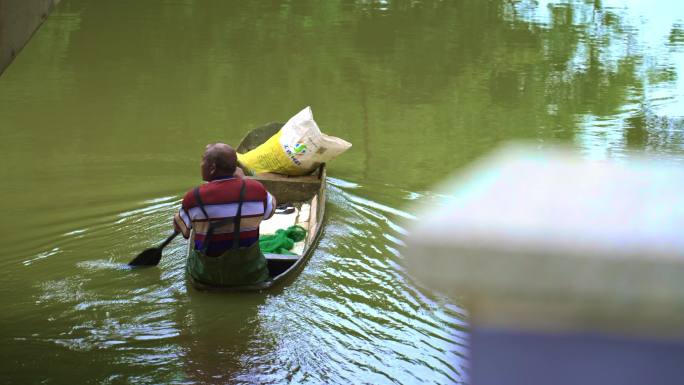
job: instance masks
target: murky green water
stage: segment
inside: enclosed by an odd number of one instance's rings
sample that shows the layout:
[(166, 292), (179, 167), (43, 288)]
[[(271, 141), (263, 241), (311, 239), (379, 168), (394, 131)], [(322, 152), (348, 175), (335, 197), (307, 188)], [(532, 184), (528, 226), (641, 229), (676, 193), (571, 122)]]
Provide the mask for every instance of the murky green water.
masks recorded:
[[(458, 303), (425, 289), (406, 276), (400, 254), (403, 222), (415, 220), (408, 208), (414, 201), (436, 199), (432, 185), (505, 140), (531, 139), (541, 147), (559, 141), (578, 147), (589, 158), (620, 158), (631, 152), (644, 152), (684, 164), (684, 12), (678, 1), (590, 2), (502, 1), (304, 1), (258, 2), (170, 0), (144, 1), (64, 0), (0, 79), (0, 196), (2, 213), (0, 251), (0, 383), (447, 383), (467, 380), (465, 316)], [(327, 222), (318, 250), (297, 280), (283, 289), (267, 294), (220, 295), (199, 293), (185, 284), (183, 241), (171, 244), (158, 268), (130, 272), (123, 265), (138, 252), (164, 239), (182, 193), (199, 182), (199, 157), (206, 142), (236, 143), (247, 129), (275, 120), (283, 120), (310, 104), (322, 130), (353, 142), (354, 148), (330, 165)]]

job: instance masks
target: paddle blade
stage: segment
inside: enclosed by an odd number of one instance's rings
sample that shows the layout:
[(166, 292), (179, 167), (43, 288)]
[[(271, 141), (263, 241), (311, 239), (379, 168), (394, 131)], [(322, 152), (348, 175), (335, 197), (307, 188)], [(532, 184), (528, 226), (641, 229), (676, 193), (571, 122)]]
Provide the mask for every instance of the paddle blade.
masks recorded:
[(128, 265), (131, 266), (156, 266), (159, 262), (161, 258), (162, 254), (162, 248), (150, 248), (142, 252), (131, 261)]

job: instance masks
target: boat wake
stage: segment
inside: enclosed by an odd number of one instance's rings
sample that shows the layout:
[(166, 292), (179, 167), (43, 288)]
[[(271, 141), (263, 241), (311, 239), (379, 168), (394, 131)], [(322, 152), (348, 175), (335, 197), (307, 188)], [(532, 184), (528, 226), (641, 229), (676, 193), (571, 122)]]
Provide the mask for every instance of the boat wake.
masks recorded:
[(134, 383), (167, 382), (180, 378), (186, 383), (228, 382), (233, 383), (397, 383), (460, 383), (466, 380), (465, 333), (465, 313), (453, 301), (425, 289), (411, 279), (402, 266), (404, 224), (417, 218), (399, 207), (410, 206), (413, 200), (440, 199), (427, 193), (406, 191), (389, 185), (362, 185), (334, 178), (328, 178), (326, 222), (318, 247), (300, 275), (287, 286), (265, 293), (231, 294), (209, 294), (196, 291), (187, 283), (184, 270), (186, 243), (178, 238), (167, 247), (158, 268), (129, 269), (125, 264), (139, 251), (159, 243), (171, 232), (169, 220), (179, 205), (177, 196), (147, 201), (138, 206), (113, 215), (116, 223), (107, 228), (91, 224), (78, 227), (89, 231), (74, 231), (60, 248), (26, 260), (29, 267), (40, 267), (42, 259), (63, 257), (75, 243), (86, 245), (107, 234), (119, 241), (92, 258), (73, 262), (74, 274), (66, 277), (47, 276), (34, 300), (49, 316), (38, 336), (21, 336), (40, 344), (50, 344), (78, 352), (98, 351), (98, 360), (117, 360), (110, 375)]
[(266, 382), (270, 379), (288, 378), (293, 383), (458, 383), (465, 380), (465, 324), (463, 311), (444, 297), (430, 293), (409, 278), (401, 264), (402, 238), (406, 232), (401, 224), (416, 219), (413, 215), (398, 208), (423, 195), (387, 186), (364, 186), (328, 177), (328, 206), (326, 227), (317, 251), (299, 278), (279, 295), (268, 298), (258, 313), (259, 328), (249, 349), (241, 359), (255, 365), (235, 374), (232, 380)]

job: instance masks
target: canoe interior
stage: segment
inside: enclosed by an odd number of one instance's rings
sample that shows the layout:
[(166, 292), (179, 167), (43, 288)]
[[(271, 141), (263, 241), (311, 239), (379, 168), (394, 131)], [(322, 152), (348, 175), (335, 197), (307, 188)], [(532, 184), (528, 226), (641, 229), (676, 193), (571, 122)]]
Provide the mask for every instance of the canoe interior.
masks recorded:
[(272, 254), (265, 254), (270, 275), (271, 279), (275, 278), (282, 274), (292, 267), (301, 257), (301, 255), (294, 255)]
[(257, 147), (263, 143), (280, 130), (284, 124), (277, 122), (273, 122), (254, 129), (247, 133), (242, 139), (236, 149), (238, 153), (245, 153)]
[[(285, 212), (277, 211), (270, 219), (262, 222), (260, 226), (260, 236), (264, 237), (272, 234), (276, 234), (279, 229), (285, 229), (297, 225), (309, 231), (311, 224), (316, 222), (312, 219), (315, 214), (311, 205), (311, 201), (300, 203), (295, 203), (291, 205), (291, 209)], [(289, 251), (296, 255), (286, 254), (275, 254), (273, 253), (265, 254), (268, 264), (269, 272), (272, 279), (283, 273), (298, 261), (308, 245), (306, 237), (299, 242), (295, 242), (293, 247)]]
[[(312, 174), (303, 176), (290, 176), (268, 173), (248, 177), (260, 181), (275, 197), (279, 204), (288, 203), (296, 208), (296, 218), (294, 223), (277, 222), (279, 214), (274, 214), (273, 218), (263, 222), (261, 226), (263, 235), (270, 221), (271, 229), (267, 232), (274, 232), (276, 228), (285, 228), (292, 224), (301, 225), (307, 229), (307, 235), (300, 245), (294, 244), (297, 254), (293, 255), (273, 254), (265, 254), (271, 279), (258, 284), (238, 286), (220, 287), (202, 284), (191, 279), (193, 286), (201, 290), (232, 292), (239, 291), (258, 291), (268, 289), (278, 284), (286, 282), (300, 270), (311, 255), (321, 233), (325, 210), (325, 185), (326, 171), (325, 164), (321, 164)], [(237, 148), (238, 152), (243, 153), (257, 147), (273, 135), (282, 127), (283, 123), (272, 123), (253, 130), (245, 136)], [(191, 238), (190, 244), (194, 243)]]

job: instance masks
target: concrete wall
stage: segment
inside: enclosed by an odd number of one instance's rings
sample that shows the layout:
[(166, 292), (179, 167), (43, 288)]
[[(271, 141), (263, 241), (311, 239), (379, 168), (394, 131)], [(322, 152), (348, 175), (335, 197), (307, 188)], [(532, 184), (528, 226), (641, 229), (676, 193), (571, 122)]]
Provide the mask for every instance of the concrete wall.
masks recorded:
[(669, 159), (647, 159), (634, 156), (590, 162), (583, 153), (533, 143), (501, 150), (475, 164), (439, 190), (440, 195), (452, 199), (428, 200), (440, 204), (411, 210), (420, 220), (407, 223), (406, 247), (403, 253), (410, 272), (427, 286), (450, 295), (467, 308), (470, 329), (469, 372), (471, 385), (597, 385), (684, 384), (684, 197), (684, 170)]
[(0, 75), (25, 45), (60, 0), (0, 0)]

